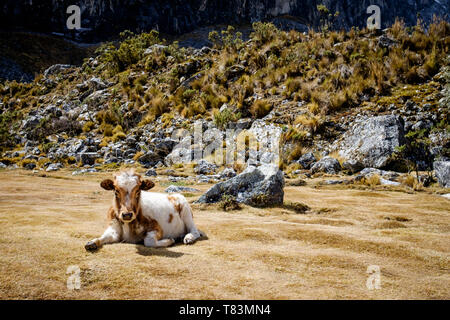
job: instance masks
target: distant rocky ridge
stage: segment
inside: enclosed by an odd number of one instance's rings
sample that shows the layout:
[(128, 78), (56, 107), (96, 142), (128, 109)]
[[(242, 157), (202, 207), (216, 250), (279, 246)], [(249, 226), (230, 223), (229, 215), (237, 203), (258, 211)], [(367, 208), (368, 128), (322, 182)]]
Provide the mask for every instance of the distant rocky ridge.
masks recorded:
[[(31, 31), (66, 33), (66, 35), (76, 37), (80, 40), (89, 41), (103, 40), (124, 30), (145, 31), (156, 29), (163, 33), (176, 34), (188, 32), (202, 26), (218, 24), (238, 24), (289, 16), (288, 20), (277, 19), (276, 24), (290, 28), (304, 29), (308, 26), (319, 26), (321, 17), (316, 5), (323, 4), (333, 13), (340, 12), (335, 24), (336, 28), (364, 27), (368, 17), (366, 10), (369, 5), (376, 4), (381, 8), (383, 28), (392, 24), (397, 16), (403, 18), (408, 25), (415, 24), (419, 15), (425, 22), (430, 21), (434, 14), (442, 16), (450, 10), (450, 0), (390, 0), (368, 0), (358, 1), (336, 0), (232, 0), (228, 1), (210, 0), (167, 1), (159, 0), (82, 0), (78, 1), (66, 0), (44, 0), (40, 1), (22, 0), (3, 0), (0, 9), (0, 29), (23, 29)], [(74, 4), (80, 6), (82, 13), (82, 32), (76, 34), (66, 29), (66, 21), (69, 16), (66, 12), (67, 7)]]

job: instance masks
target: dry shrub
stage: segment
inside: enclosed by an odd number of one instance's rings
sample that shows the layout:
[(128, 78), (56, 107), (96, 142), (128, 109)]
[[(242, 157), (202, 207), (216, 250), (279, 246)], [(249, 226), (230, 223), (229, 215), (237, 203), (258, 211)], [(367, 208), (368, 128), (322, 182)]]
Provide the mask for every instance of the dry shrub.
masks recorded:
[(363, 183), (371, 187), (373, 187), (381, 184), (381, 179), (379, 175), (375, 174), (363, 179)]
[(292, 202), (288, 201), (283, 204), (283, 208), (294, 211), (295, 213), (299, 214), (303, 214), (310, 210), (310, 207), (302, 203), (298, 202)]
[(261, 118), (265, 116), (271, 111), (273, 106), (267, 100), (263, 99), (258, 99), (260, 100), (256, 100), (250, 108), (250, 112), (254, 118)]
[(242, 208), (241, 204), (240, 203), (236, 201), (235, 197), (228, 195), (224, 195), (219, 203), (219, 208), (220, 208), (224, 211), (230, 211), (241, 210)]

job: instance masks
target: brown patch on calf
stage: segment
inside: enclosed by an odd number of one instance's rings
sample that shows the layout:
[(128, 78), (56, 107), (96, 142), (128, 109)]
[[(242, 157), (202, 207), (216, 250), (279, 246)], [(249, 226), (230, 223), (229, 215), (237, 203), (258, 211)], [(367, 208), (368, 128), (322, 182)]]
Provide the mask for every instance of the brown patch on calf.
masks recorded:
[(169, 195), (168, 197), (167, 195), (168, 200), (171, 202), (174, 207), (175, 211), (177, 211), (180, 216), (181, 216), (182, 206), (179, 202), (177, 198)]
[(113, 206), (111, 206), (108, 211), (107, 213), (107, 217), (108, 221), (110, 221), (116, 218), (116, 211), (115, 211)]
[(171, 223), (173, 219), (173, 215), (171, 214), (170, 213), (168, 223)]

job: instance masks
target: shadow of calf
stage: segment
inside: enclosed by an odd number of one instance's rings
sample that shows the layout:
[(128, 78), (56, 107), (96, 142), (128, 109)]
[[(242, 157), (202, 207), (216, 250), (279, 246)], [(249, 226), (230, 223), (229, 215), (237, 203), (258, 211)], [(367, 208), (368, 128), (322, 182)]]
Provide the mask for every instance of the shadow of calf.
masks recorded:
[(178, 258), (184, 255), (184, 253), (170, 251), (165, 248), (154, 248), (146, 247), (143, 245), (136, 245), (136, 249), (138, 254), (144, 256), (160, 256), (172, 258)]

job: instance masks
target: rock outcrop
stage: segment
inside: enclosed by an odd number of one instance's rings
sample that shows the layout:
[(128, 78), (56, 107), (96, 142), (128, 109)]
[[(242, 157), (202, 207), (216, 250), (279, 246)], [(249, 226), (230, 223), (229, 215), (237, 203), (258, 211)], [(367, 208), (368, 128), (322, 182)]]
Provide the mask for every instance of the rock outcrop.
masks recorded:
[(340, 156), (350, 160), (355, 160), (361, 162), (365, 167), (382, 168), (386, 167), (390, 164), (391, 156), (395, 149), (405, 143), (404, 138), (403, 122), (402, 118), (392, 115), (381, 116), (369, 118), (361, 118), (356, 121), (350, 129), (337, 144)]

